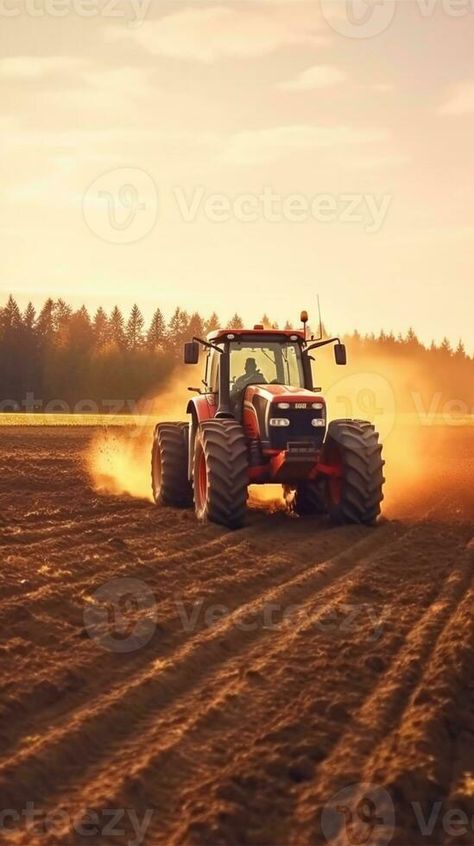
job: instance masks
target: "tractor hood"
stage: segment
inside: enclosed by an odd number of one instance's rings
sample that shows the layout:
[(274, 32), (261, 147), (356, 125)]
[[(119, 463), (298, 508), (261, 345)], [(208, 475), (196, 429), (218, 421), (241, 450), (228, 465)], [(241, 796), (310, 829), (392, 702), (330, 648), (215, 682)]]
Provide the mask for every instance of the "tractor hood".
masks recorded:
[(260, 396), (265, 398), (270, 402), (306, 403), (316, 403), (314, 402), (324, 403), (324, 399), (315, 393), (304, 388), (298, 388), (284, 385), (266, 384), (251, 385), (246, 390), (245, 399), (248, 400), (255, 396)]
[(281, 385), (261, 384), (248, 386), (244, 396), (243, 409), (243, 422), (247, 437), (253, 440), (259, 440), (263, 449), (276, 450), (286, 450), (289, 443), (301, 442), (316, 450), (321, 447), (326, 429), (326, 408), (324, 399), (319, 395), (307, 389)]

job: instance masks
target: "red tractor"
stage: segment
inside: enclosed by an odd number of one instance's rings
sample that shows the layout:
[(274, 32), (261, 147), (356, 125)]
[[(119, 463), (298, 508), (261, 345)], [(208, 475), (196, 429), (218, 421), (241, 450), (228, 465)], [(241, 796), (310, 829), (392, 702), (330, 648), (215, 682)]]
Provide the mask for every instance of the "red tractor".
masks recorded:
[(334, 342), (335, 361), (339, 365), (346, 365), (346, 348), (337, 338), (313, 341), (306, 338), (307, 313), (302, 312), (303, 330), (279, 331), (258, 325), (249, 330), (217, 330), (204, 339), (196, 338), (185, 344), (185, 364), (198, 364), (201, 346), (207, 351), (204, 389), (190, 388), (199, 394), (188, 402), (189, 423), (161, 423), (156, 426), (152, 454), (152, 483), (155, 502), (161, 506), (194, 507), (199, 520), (209, 520), (233, 529), (241, 527), (245, 521), (248, 484), (282, 483), (286, 493), (291, 494), (296, 512), (302, 515), (327, 513), (335, 523), (374, 524), (379, 516), (384, 481), (382, 451), (377, 432), (371, 422), (348, 419), (328, 421), (325, 400), (313, 386), (311, 363), (313, 350)]

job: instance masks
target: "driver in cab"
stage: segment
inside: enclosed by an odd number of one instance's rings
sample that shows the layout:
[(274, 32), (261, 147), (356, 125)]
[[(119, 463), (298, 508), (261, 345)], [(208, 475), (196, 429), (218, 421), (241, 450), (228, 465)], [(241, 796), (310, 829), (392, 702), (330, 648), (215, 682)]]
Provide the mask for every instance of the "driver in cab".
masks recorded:
[(234, 384), (232, 393), (235, 395), (240, 394), (248, 386), (254, 384), (266, 384), (267, 380), (258, 368), (255, 358), (247, 358), (245, 365), (245, 372), (238, 378), (236, 380)]
[(233, 385), (231, 393), (231, 403), (235, 416), (239, 419), (242, 412), (242, 399), (245, 389), (249, 386), (255, 384), (267, 384), (267, 380), (259, 369), (255, 358), (250, 357), (246, 359), (244, 373), (236, 379)]

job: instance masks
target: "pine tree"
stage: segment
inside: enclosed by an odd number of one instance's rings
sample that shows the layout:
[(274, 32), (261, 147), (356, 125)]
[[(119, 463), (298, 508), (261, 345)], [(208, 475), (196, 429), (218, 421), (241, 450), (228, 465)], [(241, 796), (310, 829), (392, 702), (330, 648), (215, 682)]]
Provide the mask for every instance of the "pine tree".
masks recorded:
[(109, 323), (107, 315), (105, 311), (102, 307), (99, 307), (96, 312), (93, 321), (93, 327), (94, 343), (97, 349), (99, 349), (105, 345), (109, 338)]
[(405, 343), (411, 350), (416, 351), (420, 346), (418, 339), (414, 330), (411, 326), (407, 333)]
[(27, 306), (24, 313), (23, 318), (23, 324), (26, 329), (31, 332), (33, 331), (35, 325), (36, 313), (35, 309), (30, 301)]
[(36, 311), (31, 302), (29, 302), (25, 310), (23, 315), (21, 337), (21, 362), (20, 367), (17, 371), (18, 387), (20, 386), (25, 399), (27, 394), (33, 397), (39, 393), (40, 387), (41, 358), (39, 352), (39, 344), (36, 329)]
[(89, 313), (85, 305), (82, 305), (80, 309), (78, 310), (77, 314), (80, 318), (83, 321), (84, 325), (91, 327), (91, 321)]
[(213, 312), (210, 317), (206, 322), (205, 320), (204, 329), (206, 335), (210, 333), (218, 330), (221, 326), (219, 318), (215, 311)]
[(15, 300), (11, 294), (4, 308), (0, 310), (0, 331), (6, 332), (10, 330), (18, 330), (22, 323), (20, 310)]
[(166, 324), (161, 310), (158, 307), (153, 316), (147, 334), (147, 347), (151, 350), (162, 348), (166, 345)]
[(111, 314), (109, 323), (110, 333), (110, 338), (113, 344), (119, 349), (125, 348), (126, 344), (126, 337), (123, 316), (119, 308), (115, 306)]
[(66, 331), (72, 314), (72, 309), (63, 299), (59, 299), (54, 305), (53, 316), (55, 332), (64, 337)]
[(67, 334), (67, 342), (69, 347), (83, 351), (87, 351), (92, 346), (93, 340), (93, 330), (89, 314), (85, 306), (82, 306), (79, 310), (73, 313), (68, 320), (66, 328)]
[(169, 331), (168, 335), (170, 348), (177, 353), (181, 350), (184, 343), (187, 339), (189, 334), (188, 330), (189, 322), (189, 316), (186, 312), (177, 307), (169, 323)]
[(15, 299), (10, 295), (5, 307), (0, 310), (0, 359), (1, 363), (0, 374), (0, 399), (10, 399), (12, 402), (20, 400), (24, 394), (24, 367), (25, 363), (23, 346), (24, 332), (20, 311)]
[(188, 336), (188, 340), (190, 340), (194, 337), (202, 338), (204, 331), (204, 322), (200, 315), (195, 311), (191, 316), (187, 330)]
[(44, 341), (50, 340), (54, 333), (54, 310), (55, 306), (54, 301), (49, 297), (45, 302), (37, 320), (36, 327), (37, 333), (39, 338)]
[(244, 329), (244, 324), (242, 318), (235, 312), (229, 321), (226, 328), (231, 329), (240, 330)]
[(440, 351), (444, 354), (450, 356), (452, 356), (452, 347), (447, 337), (444, 337), (442, 342), (441, 344)]
[(134, 304), (132, 308), (126, 329), (126, 337), (128, 349), (135, 350), (142, 346), (144, 341), (143, 335), (144, 323), (144, 318), (137, 304)]

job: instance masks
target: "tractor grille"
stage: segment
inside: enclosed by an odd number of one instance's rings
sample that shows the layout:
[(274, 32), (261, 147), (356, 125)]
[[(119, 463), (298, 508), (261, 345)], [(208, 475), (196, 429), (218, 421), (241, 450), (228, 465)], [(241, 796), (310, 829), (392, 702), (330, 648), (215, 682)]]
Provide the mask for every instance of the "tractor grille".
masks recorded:
[(298, 443), (309, 448), (313, 446), (315, 451), (321, 449), (324, 439), (326, 427), (322, 426), (315, 428), (312, 424), (313, 418), (324, 419), (324, 411), (311, 408), (305, 409), (291, 407), (287, 409), (280, 409), (272, 404), (269, 417), (283, 417), (290, 420), (290, 425), (286, 427), (269, 427), (270, 448), (280, 450), (286, 450), (290, 442), (294, 449)]

